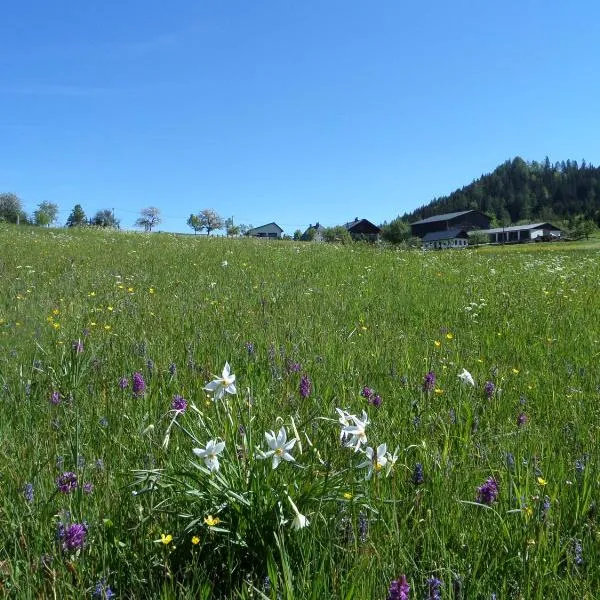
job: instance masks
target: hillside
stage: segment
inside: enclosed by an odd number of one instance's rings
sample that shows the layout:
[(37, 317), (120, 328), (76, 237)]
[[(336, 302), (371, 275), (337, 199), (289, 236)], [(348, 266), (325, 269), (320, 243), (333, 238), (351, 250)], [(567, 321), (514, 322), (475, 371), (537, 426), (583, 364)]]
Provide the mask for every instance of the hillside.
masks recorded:
[(559, 221), (580, 218), (589, 219), (600, 223), (600, 169), (587, 163), (568, 160), (551, 164), (547, 157), (543, 162), (526, 162), (520, 156), (505, 162), (489, 174), (485, 174), (470, 184), (443, 197), (436, 198), (430, 203), (402, 216), (402, 220), (410, 222), (442, 213), (471, 209), (478, 209), (493, 217), (499, 223), (516, 223), (520, 221)]

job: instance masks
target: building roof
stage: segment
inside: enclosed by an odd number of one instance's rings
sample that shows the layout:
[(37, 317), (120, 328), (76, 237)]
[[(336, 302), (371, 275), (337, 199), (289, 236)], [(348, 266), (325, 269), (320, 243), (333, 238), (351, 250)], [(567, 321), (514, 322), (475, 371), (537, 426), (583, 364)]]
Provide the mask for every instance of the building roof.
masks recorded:
[(360, 224), (365, 224), (370, 227), (370, 228), (379, 232), (380, 228), (375, 225), (367, 219), (360, 219), (357, 217), (352, 221), (345, 223), (343, 227), (350, 231), (355, 227)]
[(557, 227), (556, 227), (550, 223), (546, 222), (541, 223), (536, 223), (494, 228), (488, 229), (483, 229), (470, 232), (468, 233), (473, 234), (483, 233), (488, 234), (494, 234), (498, 233), (519, 231), (537, 229), (541, 228), (554, 230), (559, 231), (561, 230)]
[(459, 228), (452, 228), (454, 229), (432, 232), (427, 233), (422, 239), (423, 243), (445, 240), (457, 238), (464, 238), (468, 237), (465, 229)]
[(264, 230), (265, 228), (269, 228), (272, 226), (277, 229), (278, 229), (280, 233), (284, 230), (274, 222), (272, 222), (267, 224), (252, 228), (252, 229), (248, 230), (247, 234), (251, 236), (253, 232), (256, 232), (260, 230)]
[(447, 221), (466, 214), (474, 212), (480, 212), (473, 209), (469, 210), (461, 211), (436, 215), (417, 221), (410, 223), (411, 225), (422, 224), (444, 221)]

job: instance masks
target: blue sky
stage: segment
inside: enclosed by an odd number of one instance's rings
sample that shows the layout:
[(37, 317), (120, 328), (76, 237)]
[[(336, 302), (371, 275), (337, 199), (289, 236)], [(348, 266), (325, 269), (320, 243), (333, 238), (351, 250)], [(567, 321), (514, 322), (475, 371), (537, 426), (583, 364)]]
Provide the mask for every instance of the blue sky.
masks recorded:
[(114, 208), (124, 227), (131, 227), (143, 207), (154, 205), (162, 210), (164, 231), (190, 231), (185, 223), (190, 213), (209, 207), (239, 223), (263, 224), (275, 220), (290, 234), (317, 221), (330, 226), (361, 216), (379, 224), (463, 186), (517, 154), (527, 160), (585, 160), (600, 164), (600, 35), (600, 3), (594, 0), (569, 2), (549, 0), (490, 2), (475, 0), (412, 2), (389, 0), (154, 1), (106, 0), (94, 3), (63, 0), (7, 2), (2, 11), (3, 50), (0, 56), (0, 191), (17, 192), (29, 212), (45, 199), (59, 204), (61, 224), (78, 202), (90, 217), (99, 209)]

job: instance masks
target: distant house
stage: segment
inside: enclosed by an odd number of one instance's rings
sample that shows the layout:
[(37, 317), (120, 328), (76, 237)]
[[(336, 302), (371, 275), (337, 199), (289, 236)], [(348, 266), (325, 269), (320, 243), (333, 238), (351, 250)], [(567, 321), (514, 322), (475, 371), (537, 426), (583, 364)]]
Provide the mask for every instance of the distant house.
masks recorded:
[(358, 216), (355, 220), (344, 224), (344, 226), (349, 232), (353, 239), (364, 239), (372, 241), (376, 241), (378, 239), (381, 229), (366, 219), (358, 219)]
[(478, 230), (469, 233), (485, 234), (489, 236), (490, 243), (509, 243), (526, 242), (534, 240), (540, 240), (559, 239), (561, 236), (561, 230), (550, 223), (546, 222), (544, 223), (537, 223)]
[(323, 241), (323, 232), (325, 231), (325, 227), (318, 222), (314, 225), (310, 224), (306, 231), (302, 235), (300, 239), (303, 241), (316, 241), (320, 242)]
[(283, 233), (283, 229), (273, 222), (264, 225), (253, 228), (247, 231), (246, 235), (250, 237), (277, 239), (281, 238)]
[(431, 232), (424, 235), (422, 239), (422, 248), (427, 249), (463, 248), (468, 246), (468, 232), (464, 229), (457, 228), (443, 231)]
[(422, 238), (429, 233), (443, 231), (447, 231), (455, 229), (476, 230), (488, 229), (490, 225), (490, 218), (479, 210), (468, 210), (437, 215), (411, 223), (411, 232), (412, 236)]

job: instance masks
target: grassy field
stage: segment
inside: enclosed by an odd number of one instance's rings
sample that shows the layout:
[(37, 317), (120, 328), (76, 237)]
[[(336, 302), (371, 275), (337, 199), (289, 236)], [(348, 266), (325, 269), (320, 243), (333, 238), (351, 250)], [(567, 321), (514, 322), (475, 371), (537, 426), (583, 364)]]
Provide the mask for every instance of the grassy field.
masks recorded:
[[(428, 253), (323, 245), (0, 226), (0, 598), (32, 598), (348, 598), (594, 598), (600, 586), (600, 536), (598, 511), (600, 300), (597, 295), (600, 272), (598, 245), (547, 244)], [(387, 591), (404, 574), (411, 592)], [(283, 427), (290, 445), (274, 439)], [(222, 371), (227, 361), (236, 380)]]

